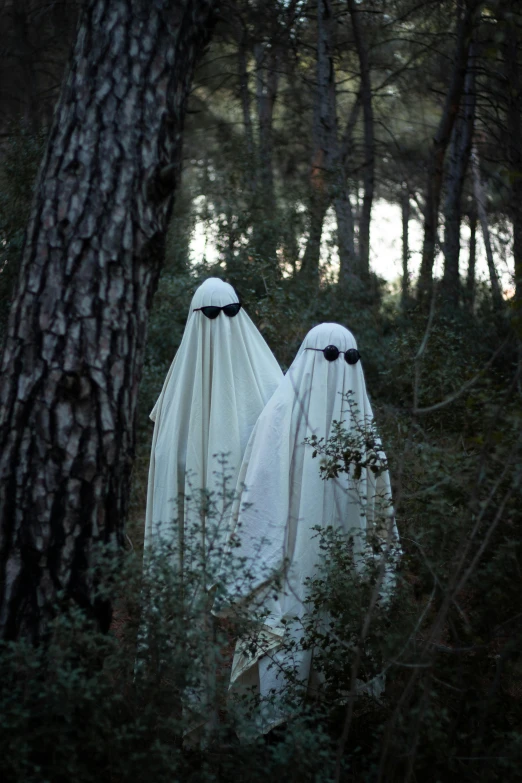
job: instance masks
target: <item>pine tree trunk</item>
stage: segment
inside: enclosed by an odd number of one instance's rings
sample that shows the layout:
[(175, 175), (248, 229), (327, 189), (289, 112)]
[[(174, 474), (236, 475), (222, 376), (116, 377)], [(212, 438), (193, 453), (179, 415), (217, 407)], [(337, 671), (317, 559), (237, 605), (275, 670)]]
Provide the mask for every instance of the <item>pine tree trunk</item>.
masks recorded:
[(257, 189), (257, 154), (254, 139), (253, 128), (251, 114), (251, 102), (248, 81), (246, 30), (243, 30), (241, 39), (238, 50), (239, 86), (245, 136), (247, 157), (247, 180), (249, 189), (253, 195)]
[(486, 196), (481, 178), (479, 161), (476, 149), (472, 149), (471, 158), (475, 199), (478, 217), (480, 222), (483, 236), (490, 279), (492, 297), (494, 308), (498, 311), (502, 311), (504, 302), (502, 295), (495, 265), (490, 235), (487, 215)]
[(508, 156), (511, 179), (511, 186), (510, 209), (513, 228), (513, 247), (515, 278), (515, 295), (518, 303), (522, 302), (522, 128), (521, 109), (522, 89), (518, 59), (518, 20), (516, 16), (512, 15), (506, 18), (506, 35), (505, 68), (506, 80), (508, 87), (508, 112), (507, 110), (509, 149)]
[(428, 168), (428, 176), (425, 203), (424, 222), (424, 235), (421, 264), (417, 288), (417, 297), (420, 303), (425, 305), (427, 300), (431, 297), (433, 268), (435, 259), (437, 241), (439, 208), (443, 177), (444, 159), (458, 111), (465, 80), (466, 69), (473, 28), (474, 11), (477, 5), (476, 0), (459, 0), (458, 7), (457, 36), (452, 77), (441, 118), (433, 142)]
[(340, 261), (339, 282), (342, 286), (354, 283), (359, 271), (358, 260), (355, 243), (355, 222), (350, 197), (349, 179), (353, 163), (353, 135), (358, 118), (361, 105), (361, 93), (359, 92), (350, 112), (342, 141), (339, 150), (337, 173), (337, 183), (335, 189), (334, 206), (336, 215), (339, 257)]
[(354, 0), (348, 0), (348, 5), (360, 68), (361, 86), (360, 90), (364, 121), (364, 135), (363, 200), (359, 223), (358, 274), (363, 279), (369, 275), (370, 241), (371, 215), (374, 193), (375, 165), (375, 143), (373, 105), (370, 70), (367, 48), (364, 41), (358, 15), (361, 11)]
[(313, 281), (318, 279), (320, 254), (320, 247), (324, 218), (331, 202), (332, 186), (338, 161), (338, 150), (336, 108), (335, 77), (333, 54), (333, 31), (335, 23), (330, 0), (317, 0), (317, 58), (313, 129), (313, 144), (310, 179), (309, 234), (300, 272), (301, 276)]
[(470, 233), (468, 264), (465, 293), (465, 298), (467, 307), (470, 312), (474, 311), (476, 284), (476, 239), (477, 217), (476, 212), (474, 211), (469, 215)]
[(256, 96), (258, 113), (259, 133), (259, 174), (260, 182), (267, 199), (272, 203), (274, 191), (273, 164), (273, 114), (277, 93), (278, 79), (277, 66), (278, 66), (276, 53), (272, 47), (268, 48), (264, 45), (258, 43), (254, 48), (256, 64)]
[(28, 31), (29, 21), (26, 7), (18, 0), (18, 4), (13, 7), (12, 13), (14, 33), (17, 41), (17, 46), (23, 78), (23, 86), (20, 92), (23, 97), (23, 114), (24, 124), (30, 132), (35, 133), (38, 128), (36, 91), (36, 77), (34, 69), (34, 52), (29, 40)]
[(410, 194), (406, 183), (404, 183), (401, 202), (402, 224), (402, 274), (401, 297), (401, 306), (404, 311), (409, 307), (410, 294), (410, 284), (409, 261), (410, 256), (409, 235), (409, 225), (411, 209), (410, 204)]
[(355, 247), (355, 229), (352, 206), (350, 200), (348, 188), (345, 186), (339, 195), (334, 200), (334, 207), (336, 216), (337, 228), (337, 236), (340, 266), (339, 273), (339, 281), (342, 285), (349, 284), (356, 274), (357, 266), (357, 259)]
[(277, 249), (278, 237), (273, 168), (273, 115), (277, 95), (278, 79), (278, 58), (274, 46), (268, 47), (264, 44), (259, 43), (254, 46), (254, 54), (256, 66), (256, 96), (258, 123), (258, 140), (257, 181), (258, 185), (253, 212), (254, 220), (253, 247), (258, 256), (265, 262), (269, 262), (274, 270), (278, 269)]
[(308, 218), (308, 237), (300, 268), (300, 276), (311, 282), (317, 282), (319, 274), (320, 250), (324, 221), (328, 207), (328, 202), (323, 192), (319, 190), (317, 193), (312, 192), (310, 200)]
[(89, 569), (96, 542), (122, 544), (134, 445), (135, 414), (149, 308), (161, 265), (165, 234), (180, 166), (184, 116), (195, 60), (208, 37), (208, 20), (212, 0), (87, 0), (79, 25), (69, 73), (64, 84), (38, 182), (1, 365), (0, 406), (0, 637), (26, 636), (36, 643), (44, 637), (59, 594), (82, 607), (106, 630), (110, 621), (110, 607), (95, 599)]
[(462, 196), (471, 150), (475, 110), (475, 54), (473, 44), (470, 49), (464, 92), (461, 103), (461, 110), (455, 123), (449, 157), (446, 181), (446, 197), (444, 205), (444, 270), (442, 286), (445, 301), (454, 308), (458, 307), (461, 290), (459, 270), (460, 244), (460, 230), (462, 218)]

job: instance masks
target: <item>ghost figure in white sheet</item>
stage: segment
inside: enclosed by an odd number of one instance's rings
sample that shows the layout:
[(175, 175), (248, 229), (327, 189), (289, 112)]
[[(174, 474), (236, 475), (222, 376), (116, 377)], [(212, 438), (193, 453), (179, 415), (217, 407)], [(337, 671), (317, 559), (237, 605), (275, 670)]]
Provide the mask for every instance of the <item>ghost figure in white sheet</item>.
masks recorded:
[[(398, 552), (398, 536), (393, 515), (389, 474), (385, 468), (379, 475), (364, 467), (357, 481), (348, 473), (340, 473), (337, 478), (324, 480), (320, 472), (320, 460), (313, 457), (314, 450), (304, 439), (314, 437), (327, 439), (331, 436), (334, 422), (342, 422), (347, 430), (359, 431), (374, 422), (356, 342), (350, 331), (338, 324), (324, 323), (312, 329), (306, 337), (283, 381), (260, 415), (248, 444), (239, 477), (242, 493), (238, 518), (236, 555), (251, 565), (247, 593), (238, 597), (243, 606), (261, 606), (267, 612), (256, 649), (251, 640), (238, 641), (232, 667), (230, 688), (255, 687), (262, 697), (283, 690), (285, 654), (280, 641), (286, 632), (298, 639), (302, 634), (294, 618), (302, 618), (306, 611), (306, 579), (316, 575), (321, 556), (315, 526), (329, 527), (351, 534), (355, 531), (370, 532), (375, 527), (386, 552), (391, 548)], [(307, 686), (312, 668), (312, 651), (303, 650), (292, 655), (298, 678)], [(267, 732), (285, 717), (275, 709), (262, 716), (260, 730)], [(355, 559), (361, 561), (368, 555), (363, 545), (354, 540)], [(281, 588), (266, 587), (269, 574), (281, 574)], [(392, 588), (393, 568), (384, 581)], [(378, 442), (376, 446), (384, 462), (385, 457)]]
[(166, 377), (161, 393), (150, 416), (155, 423), (152, 445), (148, 484), (145, 535), (145, 549), (163, 539), (182, 551), (188, 512), (187, 498), (202, 498), (201, 490), (213, 492), (217, 508), (224, 504), (223, 491), (223, 454), (227, 454), (225, 471), (229, 478), (229, 485), (233, 490), (248, 440), (259, 414), (283, 377), (278, 364), (267, 344), (241, 305), (232, 286), (217, 278), (209, 278), (196, 290), (191, 303), (183, 338)]

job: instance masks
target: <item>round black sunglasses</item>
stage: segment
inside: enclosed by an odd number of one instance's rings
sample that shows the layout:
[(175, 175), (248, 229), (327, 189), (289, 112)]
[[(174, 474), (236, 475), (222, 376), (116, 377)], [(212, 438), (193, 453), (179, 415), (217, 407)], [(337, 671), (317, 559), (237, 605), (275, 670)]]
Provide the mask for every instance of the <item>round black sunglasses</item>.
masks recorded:
[(334, 345), (328, 345), (325, 349), (307, 348), (304, 350), (310, 350), (319, 351), (323, 353), (325, 359), (330, 362), (335, 361), (342, 352), (344, 355), (344, 359), (348, 364), (353, 365), (357, 363), (361, 357), (359, 351), (353, 348), (346, 351), (341, 351)]
[(199, 308), (195, 308), (192, 312), (202, 311), (205, 316), (210, 319), (216, 319), (222, 310), (226, 316), (233, 317), (237, 315), (241, 308), (241, 302), (236, 303), (232, 303), (224, 306), (204, 306)]

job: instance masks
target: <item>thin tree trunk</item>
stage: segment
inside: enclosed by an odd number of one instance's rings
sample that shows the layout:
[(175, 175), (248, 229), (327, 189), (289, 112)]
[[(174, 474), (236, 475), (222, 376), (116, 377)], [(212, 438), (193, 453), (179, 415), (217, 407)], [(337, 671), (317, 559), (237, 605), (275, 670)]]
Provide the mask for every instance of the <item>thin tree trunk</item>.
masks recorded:
[(23, 75), (24, 87), (22, 91), (24, 100), (24, 120), (27, 127), (32, 133), (36, 132), (38, 124), (37, 118), (36, 83), (36, 77), (34, 69), (34, 52), (30, 44), (28, 34), (28, 24), (27, 11), (23, 3), (20, 6), (15, 8), (13, 12), (14, 29), (18, 42), (21, 67)]
[(513, 228), (513, 247), (515, 278), (515, 296), (518, 301), (522, 303), (522, 137), (521, 104), (522, 94), (518, 56), (518, 37), (517, 18), (506, 19), (505, 72), (506, 76), (508, 99), (508, 128), (509, 150), (508, 155), (511, 178), (511, 188), (510, 209)]
[(257, 44), (254, 48), (254, 54), (256, 62), (256, 93), (259, 129), (259, 176), (262, 187), (267, 199), (272, 203), (274, 188), (273, 165), (273, 115), (277, 92), (278, 81), (277, 64), (277, 57), (272, 47), (268, 48), (261, 44)]
[(458, 0), (458, 14), (453, 72), (443, 111), (433, 142), (428, 168), (428, 176), (425, 203), (424, 224), (424, 235), (421, 264), (417, 288), (417, 298), (423, 305), (431, 295), (433, 270), (437, 241), (438, 217), (444, 165), (444, 159), (458, 111), (465, 80), (466, 69), (473, 28), (474, 11), (477, 6), (476, 0)]
[(328, 201), (321, 192), (311, 194), (308, 219), (308, 237), (300, 268), (300, 275), (312, 281), (316, 281), (318, 277), (320, 257), (320, 251), (323, 228), (324, 221), (328, 207)]
[(348, 120), (340, 149), (337, 170), (337, 181), (335, 189), (334, 206), (336, 215), (338, 246), (340, 263), (339, 278), (341, 285), (349, 284), (357, 274), (357, 260), (355, 244), (355, 222), (350, 197), (349, 177), (352, 162), (353, 134), (358, 119), (361, 103), (361, 94), (359, 93), (352, 107)]
[(473, 43), (470, 48), (464, 92), (461, 102), (461, 109), (454, 125), (446, 179), (446, 197), (444, 205), (444, 269), (442, 288), (445, 300), (454, 308), (458, 307), (461, 290), (459, 270), (460, 244), (460, 231), (462, 216), (462, 196), (471, 150), (474, 122), (476, 98), (475, 93), (475, 48)]
[(348, 283), (356, 275), (357, 265), (357, 261), (355, 245), (355, 227), (352, 208), (350, 200), (349, 189), (346, 184), (342, 191), (334, 200), (334, 207), (336, 216), (337, 228), (337, 237), (340, 266), (339, 273), (339, 282), (342, 284)]
[(495, 309), (499, 311), (502, 310), (504, 304), (494, 261), (489, 229), (487, 214), (486, 197), (481, 179), (479, 163), (477, 151), (473, 148), (471, 158), (473, 177), (474, 193), (478, 216), (481, 226), (485, 248), (490, 279), (493, 304)]
[(332, 13), (331, 0), (317, 0), (317, 56), (313, 132), (313, 148), (310, 181), (309, 232), (307, 244), (301, 265), (300, 275), (313, 281), (318, 278), (321, 239), (324, 219), (331, 200), (332, 180), (338, 158), (335, 82), (335, 76), (333, 56), (333, 27), (335, 23)]
[(370, 240), (371, 215), (374, 193), (375, 163), (375, 143), (372, 93), (370, 67), (367, 49), (364, 41), (359, 18), (360, 9), (354, 0), (347, 0), (360, 68), (361, 89), (361, 97), (364, 121), (364, 135), (363, 200), (359, 224), (358, 273), (359, 277), (363, 278), (369, 276)]
[(96, 598), (91, 572), (93, 546), (98, 542), (122, 545), (134, 443), (135, 414), (149, 308), (162, 261), (165, 233), (180, 169), (183, 123), (195, 60), (207, 39), (211, 0), (148, 0), (87, 0), (83, 10), (69, 72), (62, 91), (34, 199), (15, 301), (11, 312), (1, 365), (0, 410), (0, 637), (5, 638), (28, 637), (35, 643), (44, 637), (59, 596), (84, 608), (104, 630), (110, 623), (110, 607)]
[(257, 184), (257, 168), (256, 163), (257, 157), (253, 131), (253, 127), (251, 113), (251, 101), (248, 80), (246, 31), (244, 32), (238, 48), (238, 56), (239, 78), (240, 100), (242, 109), (247, 155), (248, 182), (250, 190), (255, 193)]
[(409, 225), (411, 210), (409, 189), (406, 183), (404, 183), (401, 201), (402, 225), (402, 275), (401, 298), (401, 306), (403, 310), (408, 309), (410, 298), (410, 284), (409, 261), (410, 256), (409, 237)]
[(476, 281), (476, 239), (477, 213), (473, 210), (469, 217), (470, 231), (468, 265), (465, 294), (466, 303), (469, 311), (473, 312), (475, 303)]
[(254, 207), (254, 229), (253, 244), (255, 252), (265, 261), (270, 261), (274, 269), (278, 269), (278, 261), (276, 253), (278, 241), (277, 221), (275, 211), (275, 202), (273, 164), (273, 117), (278, 85), (277, 56), (273, 46), (268, 47), (264, 44), (259, 43), (254, 46), (254, 54), (256, 65), (256, 96), (258, 123), (258, 142), (257, 178), (258, 186)]

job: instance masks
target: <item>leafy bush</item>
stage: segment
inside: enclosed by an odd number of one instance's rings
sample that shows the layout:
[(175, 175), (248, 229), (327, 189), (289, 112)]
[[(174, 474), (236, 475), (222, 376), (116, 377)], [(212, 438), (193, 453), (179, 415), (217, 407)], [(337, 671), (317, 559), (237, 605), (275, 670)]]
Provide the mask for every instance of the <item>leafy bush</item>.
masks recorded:
[[(188, 241), (194, 214), (181, 203), (169, 238), (167, 258), (149, 324), (147, 354), (141, 382), (137, 457), (129, 534), (136, 551), (122, 557), (100, 556), (100, 591), (115, 604), (113, 628), (107, 636), (98, 633), (78, 610), (61, 606), (46, 647), (32, 649), (20, 641), (0, 647), (0, 771), (4, 781), (216, 781), (216, 783), (254, 783), (270, 777), (283, 781), (500, 781), (518, 780), (521, 760), (522, 632), (520, 623), (521, 496), (520, 342), (492, 314), (488, 290), (479, 291), (476, 312), (448, 312), (438, 305), (423, 354), (418, 355), (427, 330), (427, 318), (421, 311), (399, 312), (386, 302), (382, 284), (375, 280), (367, 293), (344, 292), (325, 276), (318, 287), (309, 285), (295, 276), (284, 277), (271, 258), (235, 245), (227, 261), (229, 226), (222, 216), (219, 264), (195, 267), (189, 261)], [(354, 568), (351, 543), (332, 531), (322, 531), (324, 566), (309, 585), (309, 610), (301, 644), (314, 651), (315, 664), (323, 678), (321, 698), (309, 698), (290, 671), (285, 697), (289, 718), (281, 731), (268, 738), (237, 744), (237, 732), (254, 717), (260, 701), (248, 695), (240, 703), (224, 699), (231, 653), (238, 635), (255, 634), (262, 617), (237, 614), (226, 623), (210, 621), (209, 599), (202, 588), (197, 601), (187, 601), (201, 581), (201, 552), (183, 579), (171, 568), (168, 547), (143, 569), (140, 555), (151, 428), (147, 418), (182, 336), (192, 290), (209, 274), (227, 276), (285, 369), (291, 362), (307, 330), (320, 321), (339, 321), (354, 331), (393, 482), (394, 502), (403, 551), (394, 598), (368, 614), (380, 573), (370, 568), (364, 581)], [(3, 329), (43, 140), (21, 134), (14, 137), (2, 165), (0, 198), (0, 329)], [(330, 468), (343, 469), (349, 436), (339, 426), (327, 446)], [(193, 728), (194, 712), (212, 717), (211, 728), (191, 746), (184, 737)], [(378, 698), (351, 681), (368, 682), (385, 673), (385, 689)], [(273, 230), (291, 238), (292, 205), (278, 218)], [(248, 564), (229, 562), (227, 580), (248, 579)], [(273, 245), (265, 216), (260, 241)], [(285, 261), (285, 275), (296, 261), (294, 246)]]

